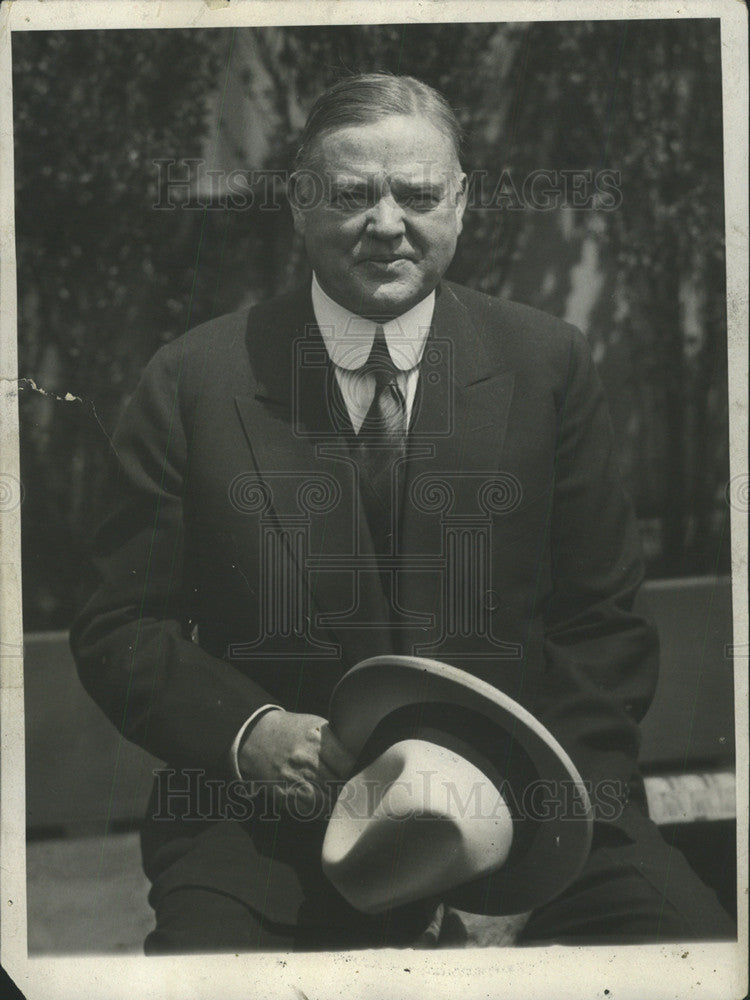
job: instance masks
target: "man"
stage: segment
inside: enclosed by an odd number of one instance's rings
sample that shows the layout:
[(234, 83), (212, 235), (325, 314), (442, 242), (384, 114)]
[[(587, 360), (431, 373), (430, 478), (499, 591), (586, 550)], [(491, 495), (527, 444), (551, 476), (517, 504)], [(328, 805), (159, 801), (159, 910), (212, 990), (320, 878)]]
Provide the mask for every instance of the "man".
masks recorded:
[[(149, 365), (113, 441), (119, 460), (118, 503), (97, 537), (98, 587), (71, 632), (83, 683), (124, 734), (188, 776), (184, 786), (157, 784), (142, 838), (157, 923), (146, 952), (409, 945), (420, 940), (440, 901), (429, 900), (370, 918), (357, 913), (327, 883), (319, 869), (325, 805), (334, 783), (347, 777), (354, 764), (326, 722), (327, 701), (339, 676), (364, 657), (389, 652), (433, 655), (486, 679), (530, 709), (563, 744), (591, 789), (596, 821), (591, 859), (573, 887), (529, 918), (523, 941), (605, 942), (732, 935), (724, 912), (647, 819), (636, 764), (639, 726), (656, 684), (656, 639), (650, 626), (632, 611), (642, 572), (633, 515), (619, 485), (605, 403), (583, 336), (555, 318), (442, 281), (461, 231), (467, 185), (459, 164), (459, 127), (443, 97), (413, 78), (375, 74), (343, 80), (319, 98), (306, 125), (291, 188), (293, 217), (313, 268), (312, 284), (242, 313), (212, 321), (161, 349)], [(254, 808), (244, 813), (205, 805), (210, 792), (233, 778), (251, 783)], [(257, 789), (271, 790), (272, 804), (261, 805)]]

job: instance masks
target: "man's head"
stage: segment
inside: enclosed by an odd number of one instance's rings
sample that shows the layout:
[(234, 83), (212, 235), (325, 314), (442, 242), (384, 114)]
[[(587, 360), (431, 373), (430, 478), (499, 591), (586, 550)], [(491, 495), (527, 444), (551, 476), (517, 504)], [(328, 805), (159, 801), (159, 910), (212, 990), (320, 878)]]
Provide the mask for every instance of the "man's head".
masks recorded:
[(445, 99), (416, 78), (371, 74), (344, 79), (325, 92), (314, 105), (305, 127), (290, 190), (295, 227), (302, 236), (312, 265), (323, 289), (336, 301), (357, 314), (384, 320), (404, 313), (432, 291), (453, 259), (466, 201), (466, 180), (459, 163), (460, 126)]

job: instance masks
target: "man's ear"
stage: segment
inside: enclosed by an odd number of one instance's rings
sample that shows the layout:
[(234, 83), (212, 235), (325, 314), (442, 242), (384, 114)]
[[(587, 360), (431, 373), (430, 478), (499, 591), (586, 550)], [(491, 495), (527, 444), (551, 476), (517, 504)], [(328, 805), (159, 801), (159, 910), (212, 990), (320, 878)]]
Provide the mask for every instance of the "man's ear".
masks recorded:
[(458, 234), (462, 231), (464, 212), (467, 204), (468, 192), (468, 182), (467, 175), (462, 172), (456, 176), (456, 206), (455, 206)]
[(301, 179), (298, 172), (296, 170), (289, 178), (287, 188), (287, 195), (292, 215), (295, 232), (300, 236), (304, 236), (305, 226), (305, 212), (299, 207), (299, 200), (297, 196), (297, 187)]

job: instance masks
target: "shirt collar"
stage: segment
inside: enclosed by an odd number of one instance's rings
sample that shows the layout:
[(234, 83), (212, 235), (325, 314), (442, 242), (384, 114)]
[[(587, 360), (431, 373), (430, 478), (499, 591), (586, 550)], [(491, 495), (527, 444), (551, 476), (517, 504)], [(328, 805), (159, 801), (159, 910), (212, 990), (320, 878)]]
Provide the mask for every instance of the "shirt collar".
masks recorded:
[(435, 301), (435, 290), (402, 315), (382, 324), (357, 315), (334, 301), (321, 287), (313, 272), (312, 287), (312, 300), (315, 317), (331, 361), (339, 367), (349, 370), (357, 370), (365, 364), (370, 354), (378, 325), (382, 325), (389, 353), (396, 368), (405, 371), (412, 369), (420, 362), (432, 320)]

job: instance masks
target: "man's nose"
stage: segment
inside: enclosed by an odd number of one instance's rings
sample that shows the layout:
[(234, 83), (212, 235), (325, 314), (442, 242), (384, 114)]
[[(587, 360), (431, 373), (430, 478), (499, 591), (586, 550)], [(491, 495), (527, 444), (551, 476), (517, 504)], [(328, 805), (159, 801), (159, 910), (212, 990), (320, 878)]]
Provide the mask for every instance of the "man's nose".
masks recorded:
[(402, 235), (405, 231), (403, 209), (391, 194), (382, 196), (369, 210), (367, 218), (367, 231), (371, 237), (381, 239), (392, 239)]

